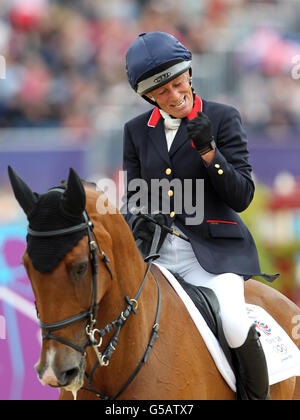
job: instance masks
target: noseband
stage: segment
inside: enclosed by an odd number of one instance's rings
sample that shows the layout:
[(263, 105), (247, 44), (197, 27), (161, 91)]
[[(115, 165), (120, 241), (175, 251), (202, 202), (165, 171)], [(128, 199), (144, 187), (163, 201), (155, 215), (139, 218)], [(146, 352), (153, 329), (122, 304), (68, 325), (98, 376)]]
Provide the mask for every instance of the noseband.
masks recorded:
[[(97, 391), (92, 385), (93, 374), (98, 365), (104, 366), (108, 366), (111, 357), (117, 346), (119, 333), (129, 317), (132, 313), (137, 314), (138, 300), (146, 282), (153, 261), (160, 256), (156, 252), (160, 237), (161, 229), (157, 224), (149, 255), (145, 260), (147, 267), (143, 280), (135, 297), (131, 300), (127, 295), (125, 298), (127, 305), (118, 318), (100, 330), (95, 328), (98, 311), (97, 292), (98, 258), (97, 251), (99, 250), (100, 256), (111, 276), (113, 278), (112, 270), (109, 265), (110, 261), (99, 245), (94, 230), (94, 226), (85, 210), (83, 216), (85, 221), (78, 225), (63, 229), (50, 231), (35, 231), (28, 227), (27, 229), (29, 236), (40, 238), (51, 238), (70, 234), (85, 230), (87, 231), (92, 272), (92, 301), (89, 309), (76, 315), (54, 323), (44, 323), (39, 318), (39, 326), (44, 332), (43, 339), (52, 339), (57, 341), (74, 349), (85, 356), (87, 346), (92, 346), (97, 356), (97, 360), (91, 372), (87, 377), (88, 384), (88, 388), (81, 388), (94, 393), (102, 400), (115, 400), (133, 380), (147, 360), (154, 343), (158, 336), (160, 311), (161, 305), (161, 296), (159, 284), (153, 272), (152, 273), (158, 289), (158, 300), (156, 314), (148, 345), (144, 354), (138, 365), (132, 374), (115, 395), (111, 398)], [(82, 346), (77, 345), (62, 337), (52, 333), (65, 328), (85, 319), (89, 320), (86, 327), (87, 342)], [(117, 329), (104, 351), (100, 354), (99, 347), (102, 345), (102, 337), (114, 329)], [(64, 188), (54, 188), (53, 190), (64, 192)], [(100, 337), (98, 342), (95, 335)]]

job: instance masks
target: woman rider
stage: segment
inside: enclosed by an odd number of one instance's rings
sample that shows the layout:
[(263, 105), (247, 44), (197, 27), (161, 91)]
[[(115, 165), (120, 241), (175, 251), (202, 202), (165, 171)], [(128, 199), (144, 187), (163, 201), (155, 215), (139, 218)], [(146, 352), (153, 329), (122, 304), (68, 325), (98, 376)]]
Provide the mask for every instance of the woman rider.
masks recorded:
[[(141, 96), (155, 107), (125, 124), (123, 169), (127, 172), (127, 194), (125, 198), (125, 217), (136, 239), (142, 239), (147, 246), (151, 242), (154, 225), (143, 217), (132, 204), (134, 193), (130, 187), (132, 181), (142, 179), (151, 190), (151, 181), (166, 179), (171, 186), (166, 192), (160, 189), (156, 198), (149, 191), (147, 212), (158, 221), (174, 228), (188, 237), (189, 242), (170, 234), (164, 234), (160, 242), (159, 263), (173, 272), (177, 272), (187, 282), (196, 286), (204, 286), (213, 290), (218, 298), (225, 337), (239, 367), (239, 384), (236, 396), (241, 399), (268, 399), (269, 393), (268, 373), (264, 353), (255, 327), (247, 317), (244, 294), (244, 281), (255, 275), (263, 275), (260, 269), (256, 247), (253, 238), (238, 214), (250, 205), (254, 192), (254, 185), (251, 175), (252, 169), (248, 161), (247, 138), (242, 126), (239, 112), (230, 106), (204, 100), (195, 94), (191, 84), (191, 54), (174, 36), (161, 32), (141, 33), (130, 47), (126, 56), (126, 67), (130, 86)], [(204, 205), (204, 213), (201, 221), (187, 212), (185, 202), (188, 198), (193, 203), (195, 212)], [(180, 180), (183, 189), (180, 198), (172, 180)], [(169, 202), (169, 210), (158, 208), (153, 211), (153, 200), (160, 208), (167, 198)], [(204, 190), (202, 196), (197, 187), (197, 180), (204, 180)], [(177, 212), (178, 204), (182, 204), (181, 211)], [(190, 188), (185, 195), (187, 184)]]

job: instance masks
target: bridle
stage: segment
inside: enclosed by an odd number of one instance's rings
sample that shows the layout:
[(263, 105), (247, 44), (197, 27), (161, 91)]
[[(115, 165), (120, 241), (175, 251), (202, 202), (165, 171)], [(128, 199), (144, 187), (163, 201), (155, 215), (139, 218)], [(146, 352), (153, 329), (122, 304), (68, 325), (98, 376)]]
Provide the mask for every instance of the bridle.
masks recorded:
[(87, 327), (95, 326), (98, 311), (97, 296), (98, 256), (97, 258), (98, 249), (106, 267), (112, 277), (112, 272), (109, 266), (109, 259), (99, 246), (96, 237), (94, 238), (93, 225), (85, 211), (83, 215), (85, 222), (69, 228), (51, 231), (35, 231), (28, 227), (27, 229), (29, 236), (40, 238), (50, 238), (68, 235), (85, 230), (87, 231), (90, 257), (92, 272), (92, 295), (90, 308), (86, 311), (80, 313), (69, 318), (53, 323), (44, 323), (39, 318), (39, 325), (44, 331), (43, 339), (52, 339), (73, 348), (83, 354), (85, 353), (87, 346), (96, 344), (89, 337), (85, 345), (81, 347), (59, 336), (53, 334), (53, 332), (66, 328), (85, 319), (88, 319), (88, 323)]
[[(132, 313), (137, 314), (138, 304), (138, 299), (143, 289), (153, 261), (160, 256), (156, 252), (160, 234), (160, 227), (156, 225), (155, 232), (149, 256), (144, 260), (148, 263), (145, 275), (140, 287), (135, 297), (131, 299), (127, 296), (125, 298), (127, 305), (118, 318), (100, 330), (96, 328), (98, 310), (97, 293), (98, 259), (98, 250), (102, 261), (113, 279), (113, 274), (109, 265), (110, 261), (108, 257), (100, 247), (93, 229), (95, 228), (86, 211), (84, 211), (83, 216), (85, 221), (83, 223), (64, 229), (49, 231), (37, 231), (27, 228), (28, 234), (33, 237), (44, 238), (50, 238), (63, 236), (86, 230), (88, 238), (91, 267), (92, 269), (92, 293), (91, 304), (88, 310), (60, 321), (53, 323), (45, 323), (40, 320), (37, 307), (37, 313), (40, 327), (44, 332), (42, 338), (55, 340), (78, 351), (84, 356), (86, 355), (86, 347), (92, 346), (97, 357), (97, 360), (90, 374), (86, 374), (88, 383), (88, 387), (83, 389), (95, 393), (100, 399), (109, 400), (116, 399), (133, 380), (143, 365), (147, 360), (155, 340), (158, 336), (161, 301), (160, 288), (156, 278), (153, 272), (152, 273), (157, 285), (158, 291), (158, 301), (156, 314), (154, 323), (147, 348), (140, 362), (134, 372), (120, 389), (113, 397), (109, 397), (98, 392), (92, 385), (93, 374), (100, 363), (101, 366), (108, 366), (111, 357), (117, 346), (119, 333), (129, 317)], [(53, 334), (53, 332), (66, 328), (87, 318), (86, 332), (87, 338), (86, 342), (82, 347), (62, 337)], [(98, 351), (102, 344), (102, 340), (105, 335), (114, 329), (116, 327), (116, 331), (103, 352)], [(55, 188), (56, 191), (64, 192), (64, 188)], [(99, 336), (98, 342), (96, 336)]]

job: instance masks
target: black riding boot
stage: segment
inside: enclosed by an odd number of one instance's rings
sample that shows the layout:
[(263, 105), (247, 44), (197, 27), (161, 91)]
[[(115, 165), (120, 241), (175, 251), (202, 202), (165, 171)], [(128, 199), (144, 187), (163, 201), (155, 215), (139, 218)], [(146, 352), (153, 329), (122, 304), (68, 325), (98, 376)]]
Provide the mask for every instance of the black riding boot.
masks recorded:
[(260, 342), (258, 333), (253, 325), (250, 329), (246, 340), (242, 346), (232, 349), (233, 357), (236, 370), (237, 384), (237, 392), (236, 397), (240, 400), (265, 400), (270, 399), (269, 394), (269, 381), (266, 361), (263, 349)]

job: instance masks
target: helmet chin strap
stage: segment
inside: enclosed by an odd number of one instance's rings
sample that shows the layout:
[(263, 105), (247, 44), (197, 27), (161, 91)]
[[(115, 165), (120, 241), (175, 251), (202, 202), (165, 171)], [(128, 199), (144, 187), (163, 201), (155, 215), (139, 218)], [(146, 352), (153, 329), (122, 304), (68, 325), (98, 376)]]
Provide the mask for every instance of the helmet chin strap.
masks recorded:
[(154, 98), (151, 99), (146, 96), (147, 95), (142, 95), (141, 97), (146, 100), (146, 101), (152, 105), (157, 107), (160, 108), (156, 101), (155, 102)]

